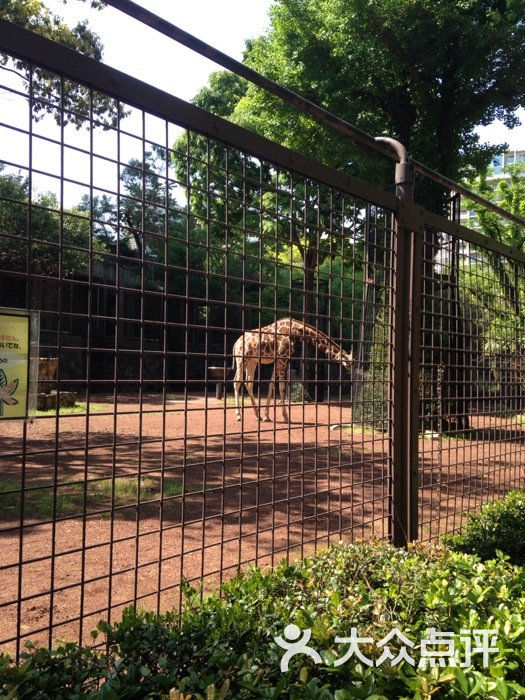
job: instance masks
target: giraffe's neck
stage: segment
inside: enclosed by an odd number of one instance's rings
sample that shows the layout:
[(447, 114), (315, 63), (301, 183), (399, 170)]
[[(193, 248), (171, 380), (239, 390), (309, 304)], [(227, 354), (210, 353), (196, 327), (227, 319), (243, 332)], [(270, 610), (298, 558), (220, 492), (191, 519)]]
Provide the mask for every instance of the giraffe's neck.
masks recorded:
[(346, 365), (352, 363), (352, 357), (348, 354), (337, 344), (321, 331), (314, 327), (308, 324), (299, 322), (294, 319), (290, 319), (290, 333), (295, 339), (303, 341), (315, 346), (326, 354), (331, 359), (337, 361), (342, 362)]

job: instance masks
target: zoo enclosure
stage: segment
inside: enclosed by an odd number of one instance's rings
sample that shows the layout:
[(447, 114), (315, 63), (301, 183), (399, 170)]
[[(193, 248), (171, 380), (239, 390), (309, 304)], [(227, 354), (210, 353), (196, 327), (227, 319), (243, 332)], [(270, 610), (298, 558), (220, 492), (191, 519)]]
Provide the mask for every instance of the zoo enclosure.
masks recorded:
[[(1, 516), (3, 645), (17, 649), (28, 638), (84, 637), (102, 615), (113, 620), (125, 605), (143, 603), (160, 610), (180, 603), (182, 579), (214, 585), (246, 564), (273, 564), (284, 556), (301, 555), (340, 538), (381, 537), (401, 544), (458, 528), (463, 513), (523, 483), (523, 312), (525, 256), (458, 224), (458, 196), (449, 197), (449, 219), (411, 202), (409, 161), (398, 168), (397, 193), (385, 191), (284, 148), (127, 76), (14, 26), (0, 22), (1, 49), (10, 58), (1, 88), (10, 108), (1, 111), (1, 306), (40, 311), (40, 355), (55, 360), (56, 371), (40, 382), (59, 407), (65, 392), (76, 395), (81, 410), (41, 410), (33, 423), (0, 422)], [(247, 403), (237, 424), (231, 402), (215, 400), (215, 380), (231, 366), (233, 343), (241, 334), (290, 315), (318, 328), (355, 357), (351, 378), (316, 345), (302, 344), (292, 363), (287, 400), (292, 423), (283, 423), (277, 406), (271, 423), (258, 423)], [(388, 145), (358, 134), (359, 142), (397, 159)], [(258, 380), (265, 396), (269, 377), (262, 372)], [(418, 163), (420, 174), (434, 175)]]

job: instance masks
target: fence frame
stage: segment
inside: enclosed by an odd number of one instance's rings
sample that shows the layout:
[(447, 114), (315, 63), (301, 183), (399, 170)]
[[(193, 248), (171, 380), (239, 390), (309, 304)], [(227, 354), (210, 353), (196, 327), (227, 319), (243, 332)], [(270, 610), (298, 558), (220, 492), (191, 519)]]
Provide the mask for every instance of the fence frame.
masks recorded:
[[(309, 157), (302, 155), (128, 75), (0, 18), (0, 50), (103, 92), (140, 109), (147, 105), (148, 112), (271, 162), (317, 180), (394, 212), (397, 231), (394, 259), (395, 294), (395, 311), (392, 326), (392, 346), (397, 357), (390, 382), (394, 407), (391, 419), (393, 451), (391, 536), (396, 545), (403, 546), (417, 538), (418, 528), (418, 401), (419, 333), (421, 314), (419, 275), (413, 273), (421, 263), (424, 230), (427, 225), (525, 264), (525, 253), (515, 249), (423, 208), (413, 201), (414, 170), (433, 174), (428, 168), (411, 159), (402, 145), (392, 139), (381, 137), (375, 139), (379, 151), (383, 153), (393, 152), (397, 161), (395, 173), (396, 195), (392, 194), (347, 174), (339, 172)], [(124, 11), (140, 10), (139, 18), (151, 24), (151, 14), (128, 0), (112, 0), (111, 4)], [(210, 48), (204, 42), (190, 41), (180, 29), (176, 37), (201, 53), (208, 53)], [(342, 129), (346, 123), (331, 115), (324, 121)], [(469, 191), (435, 173), (437, 179), (446, 184), (454, 184), (458, 193)], [(151, 25), (167, 34), (172, 26), (165, 22)], [(353, 127), (354, 134), (364, 146), (367, 135)], [(214, 50), (209, 56), (224, 63), (227, 57)], [(297, 96), (301, 109), (308, 102)], [(232, 69), (238, 63), (230, 59)], [(320, 108), (316, 108), (315, 115), (319, 117)], [(503, 212), (499, 207), (492, 205), (495, 210)], [(406, 299), (410, 304), (406, 313)], [(292, 92), (284, 90), (282, 96)]]
[(391, 374), (389, 378), (390, 402), (393, 408), (389, 421), (392, 472), (390, 476), (390, 537), (395, 545), (404, 546), (418, 537), (418, 465), (419, 386), (421, 306), (421, 276), (415, 273), (422, 265), (424, 232), (429, 226), (468, 242), (525, 264), (525, 254), (424, 208), (413, 201), (414, 170), (423, 167), (411, 160), (399, 143), (383, 138), (382, 153), (392, 148), (396, 155), (395, 195), (331, 168), (218, 117), (134, 78), (4, 20), (0, 18), (0, 50), (102, 92), (128, 104), (255, 156), (377, 205), (393, 213), (395, 225), (392, 278), (393, 308), (390, 324)]

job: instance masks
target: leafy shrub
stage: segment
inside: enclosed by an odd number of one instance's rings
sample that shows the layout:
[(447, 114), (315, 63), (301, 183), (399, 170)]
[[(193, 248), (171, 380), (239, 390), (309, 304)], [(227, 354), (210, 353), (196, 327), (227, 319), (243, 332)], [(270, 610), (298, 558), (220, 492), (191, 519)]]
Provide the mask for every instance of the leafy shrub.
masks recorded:
[(496, 557), (497, 549), (509, 556), (511, 562), (517, 565), (525, 565), (525, 491), (512, 491), (504, 499), (487, 504), (483, 506), (480, 514), (469, 516), (465, 531), (457, 535), (444, 536), (444, 540), (448, 546), (456, 551), (477, 554), (483, 561)]
[(23, 655), (23, 663), (18, 667), (10, 667), (8, 655), (0, 655), (0, 697), (41, 700), (52, 698), (56, 700), (85, 697), (91, 692), (97, 690), (100, 678), (105, 674), (106, 660), (104, 656), (89, 648), (83, 648), (73, 643), (62, 644), (55, 650), (34, 647), (31, 643), (26, 643), (27, 650)]
[[(162, 615), (128, 609), (118, 624), (99, 623), (98, 630), (109, 646), (106, 654), (70, 645), (57, 652), (29, 649), (21, 667), (0, 666), (0, 692), (19, 698), (170, 698), (178, 700), (242, 698), (344, 700), (367, 698), (376, 700), (444, 698), (525, 698), (525, 571), (501, 559), (482, 562), (476, 557), (439, 548), (399, 550), (387, 544), (339, 545), (314, 557), (281, 566), (267, 574), (256, 569), (223, 585), (221, 598), (214, 594), (202, 599), (198, 592), (188, 588), (181, 620), (173, 613)], [(459, 640), (462, 629), (493, 629), (497, 631), (496, 651), (490, 654), (488, 668), (483, 668), (480, 654), (472, 655), (472, 666), (421, 668), (405, 663), (367, 666), (354, 657), (337, 667), (333, 663), (346, 649), (334, 641), (336, 636), (348, 637), (353, 626), (361, 637), (373, 637), (376, 642), (396, 628), (415, 642), (414, 657), (418, 659), (418, 644), (431, 628), (454, 633), (459, 657), (465, 652)], [(321, 665), (303, 654), (291, 658), (288, 672), (280, 673), (280, 662), (284, 651), (274, 640), (291, 623), (312, 631), (309, 645), (321, 653)], [(361, 651), (375, 662), (382, 651), (373, 643), (361, 646)], [(74, 662), (67, 668), (64, 659), (70, 653)], [(389, 643), (395, 653), (396, 641)]]

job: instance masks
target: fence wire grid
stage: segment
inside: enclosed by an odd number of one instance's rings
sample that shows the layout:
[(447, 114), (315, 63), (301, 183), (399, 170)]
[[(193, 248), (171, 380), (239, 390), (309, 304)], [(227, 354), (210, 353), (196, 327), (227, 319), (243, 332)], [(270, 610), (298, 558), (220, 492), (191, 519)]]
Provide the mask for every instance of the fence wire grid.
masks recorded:
[(525, 267), (523, 262), (452, 235), (430, 230), (428, 238), (440, 241), (437, 255), (426, 246), (422, 266), (422, 304), (419, 427), (420, 440), (419, 457), (420, 539), (432, 539), (441, 533), (458, 530), (464, 521), (464, 514), (476, 511), (484, 503), (502, 496), (512, 488), (523, 488), (525, 473), (525, 353), (522, 302), (525, 285)]
[[(40, 311), (39, 409), (32, 423), (3, 421), (1, 465), (2, 607), (4, 643), (86, 636), (102, 615), (114, 620), (126, 604), (143, 604), (159, 609), (180, 605), (181, 581), (214, 585), (246, 564), (275, 564), (284, 556), (298, 556), (343, 537), (388, 537), (389, 485), (388, 398), (374, 399), (373, 388), (388, 381), (388, 325), (391, 313), (388, 289), (363, 304), (364, 266), (386, 285), (392, 274), (392, 214), (355, 196), (190, 131), (24, 62), (13, 72), (2, 71), (2, 98), (10, 108), (2, 110), (1, 305)], [(239, 421), (233, 394), (233, 344), (243, 333), (292, 317), (294, 329), (276, 329), (271, 349), (260, 342), (250, 351), (258, 366), (255, 390), (264, 415), (272, 368), (262, 361), (281, 358), (280, 341), (288, 342), (285, 402), (291, 422), (283, 421), (279, 386), (267, 421), (259, 421), (245, 391), (239, 398)], [(368, 371), (336, 360), (339, 349), (353, 356), (363, 323), (369, 326), (360, 362)], [(382, 421), (381, 432), (367, 428), (367, 415)], [(53, 85), (52, 98), (42, 98), (42, 81)], [(110, 118), (103, 120), (94, 107), (102, 103)]]
[[(31, 40), (46, 62), (7, 52), (0, 70), (0, 303), (3, 308), (37, 310), (40, 318), (37, 411), (31, 422), (0, 420), (1, 648), (17, 653), (27, 639), (51, 645), (58, 639), (86, 640), (100, 618), (115, 621), (128, 604), (162, 610), (181, 607), (183, 580), (208, 590), (247, 565), (274, 565), (282, 559), (302, 556), (341, 539), (393, 539), (395, 469), (394, 338), (402, 314), (396, 310), (399, 228), (396, 197), (236, 128), (124, 75), (36, 38)], [(459, 528), (465, 513), (525, 482), (523, 444), (523, 259), (485, 247), (480, 236), (443, 219), (439, 228), (426, 227), (422, 267), (405, 273), (422, 278), (419, 386), (416, 412), (419, 480), (415, 484), (420, 540)]]

